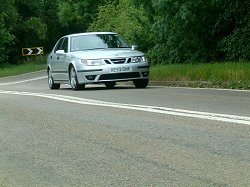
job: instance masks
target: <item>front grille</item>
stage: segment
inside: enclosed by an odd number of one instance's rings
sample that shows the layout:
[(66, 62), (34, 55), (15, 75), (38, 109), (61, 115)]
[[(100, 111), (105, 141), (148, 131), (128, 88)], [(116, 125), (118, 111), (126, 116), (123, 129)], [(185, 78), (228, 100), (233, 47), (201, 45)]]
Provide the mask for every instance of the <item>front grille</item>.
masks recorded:
[(131, 63), (132, 59), (130, 58), (119, 58), (115, 59), (107, 59), (103, 60), (107, 63), (105, 64), (112, 64), (110, 63), (117, 64)]
[(110, 59), (111, 62), (115, 64), (122, 64), (126, 62), (126, 58), (122, 58), (120, 59)]
[(109, 74), (104, 74), (100, 76), (99, 80), (108, 80), (123, 79), (138, 78), (140, 77), (140, 74), (138, 72), (135, 72), (131, 73), (125, 73)]

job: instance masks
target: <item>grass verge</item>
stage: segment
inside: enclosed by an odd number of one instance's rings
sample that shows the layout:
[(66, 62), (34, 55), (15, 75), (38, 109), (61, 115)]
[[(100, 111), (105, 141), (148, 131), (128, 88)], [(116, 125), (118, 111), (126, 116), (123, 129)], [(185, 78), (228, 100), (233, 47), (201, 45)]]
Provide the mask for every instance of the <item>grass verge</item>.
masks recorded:
[(168, 83), (172, 86), (179, 85), (195, 87), (212, 87), (219, 88), (242, 89), (250, 89), (250, 62), (227, 62), (223, 63), (198, 64), (174, 64), (151, 66), (151, 81), (155, 81)]
[(30, 63), (14, 65), (6, 64), (0, 64), (0, 77), (12, 76), (15, 75), (27, 73), (41, 70), (45, 70), (47, 65), (44, 63), (38, 64), (40, 63), (34, 63), (30, 62)]
[[(250, 89), (250, 62), (227, 62), (225, 63), (197, 64), (174, 64), (160, 65), (152, 66), (150, 71), (151, 71), (150, 79), (152, 83), (157, 83), (158, 85), (175, 86), (201, 87), (227, 88), (234, 89)], [(42, 64), (34, 63), (28, 63), (30, 64), (8, 65), (0, 65), (0, 77), (4, 77), (42, 70), (46, 70), (46, 63), (40, 63)]]

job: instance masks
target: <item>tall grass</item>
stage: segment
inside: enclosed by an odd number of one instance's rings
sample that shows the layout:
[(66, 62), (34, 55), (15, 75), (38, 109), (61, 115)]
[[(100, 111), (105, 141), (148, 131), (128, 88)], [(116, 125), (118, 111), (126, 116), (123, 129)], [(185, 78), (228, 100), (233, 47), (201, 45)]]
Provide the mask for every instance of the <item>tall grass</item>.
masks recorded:
[[(250, 89), (250, 62), (228, 62), (224, 63), (198, 64), (175, 64), (159, 65), (151, 66), (150, 73), (150, 77), (151, 81), (174, 81), (186, 82), (191, 81), (191, 83), (186, 86), (207, 86), (225, 88)], [(40, 64), (36, 63), (29, 63), (17, 65), (0, 65), (0, 77), (15, 75), (25, 73), (46, 69), (46, 63), (44, 62)], [(204, 85), (203, 81), (204, 82), (208, 82), (208, 84)], [(194, 84), (193, 85), (192, 81), (197, 83)]]
[(44, 70), (46, 69), (46, 64), (44, 63), (38, 64), (40, 63), (29, 62), (31, 63), (19, 64), (15, 65), (5, 64), (0, 64), (0, 77), (12, 76), (15, 75), (31, 72), (35, 71)]
[(152, 66), (151, 69), (151, 80), (162, 81), (206, 81), (210, 82), (213, 87), (237, 88), (244, 89), (250, 89), (250, 62), (227, 62), (225, 63), (221, 63), (199, 64), (172, 64)]

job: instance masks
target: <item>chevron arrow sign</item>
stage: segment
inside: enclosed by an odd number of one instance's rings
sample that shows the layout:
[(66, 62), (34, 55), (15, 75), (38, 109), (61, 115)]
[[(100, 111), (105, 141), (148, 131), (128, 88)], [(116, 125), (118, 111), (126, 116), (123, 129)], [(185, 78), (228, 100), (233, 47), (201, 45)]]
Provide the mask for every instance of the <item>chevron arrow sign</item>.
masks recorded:
[(31, 48), (22, 48), (22, 56), (39, 55), (43, 54), (43, 47), (33, 47)]

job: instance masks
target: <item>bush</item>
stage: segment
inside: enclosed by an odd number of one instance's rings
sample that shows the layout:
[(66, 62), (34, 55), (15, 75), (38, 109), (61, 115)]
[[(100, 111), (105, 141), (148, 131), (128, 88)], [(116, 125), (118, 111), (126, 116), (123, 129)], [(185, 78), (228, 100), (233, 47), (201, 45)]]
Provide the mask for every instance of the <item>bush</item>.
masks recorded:
[(237, 29), (234, 33), (229, 36), (224, 38), (219, 45), (221, 49), (225, 54), (226, 56), (226, 60), (236, 60), (243, 61), (250, 60), (250, 25), (248, 28), (246, 27), (242, 29)]
[(167, 45), (165, 44), (159, 44), (155, 46), (147, 52), (147, 58), (148, 58), (151, 65), (164, 64), (171, 63), (171, 61), (169, 61), (169, 53), (167, 47)]
[(6, 62), (6, 61), (8, 58), (7, 54), (6, 45), (10, 43), (14, 38), (8, 31), (5, 27), (5, 25), (3, 19), (0, 18), (0, 64)]

